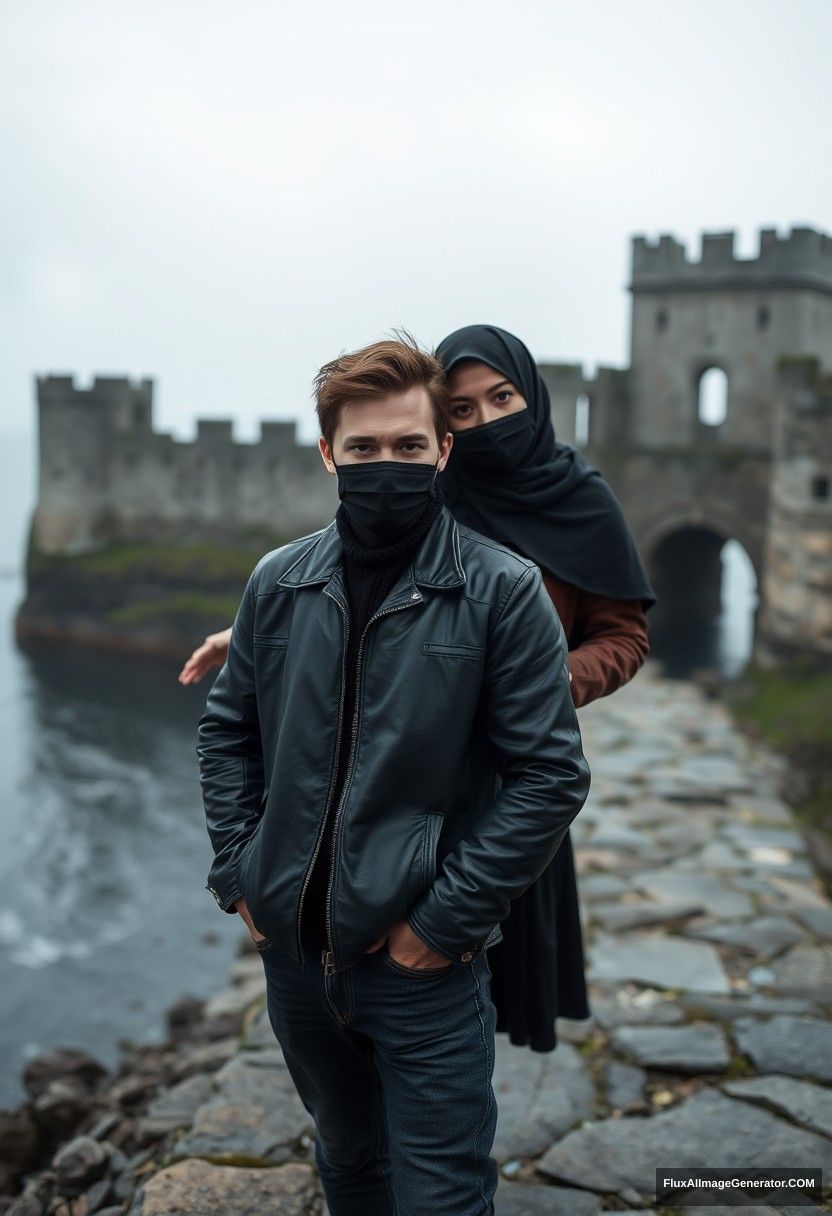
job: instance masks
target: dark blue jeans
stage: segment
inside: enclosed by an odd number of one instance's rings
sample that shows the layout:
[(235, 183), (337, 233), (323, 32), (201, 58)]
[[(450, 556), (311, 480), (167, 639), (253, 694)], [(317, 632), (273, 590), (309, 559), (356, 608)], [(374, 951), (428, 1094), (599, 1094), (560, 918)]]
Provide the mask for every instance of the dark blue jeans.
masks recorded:
[(306, 949), (304, 967), (276, 947), (265, 942), (259, 947), (267, 982), (268, 1015), (298, 1092), (316, 1125), (315, 1157), (331, 1216), (492, 1216), (498, 1169), (491, 1155), (498, 1111), (492, 1086), (496, 1014), (490, 995), (490, 968), (484, 951), (467, 964), (455, 961), (440, 969), (417, 971), (400, 966), (383, 947), (340, 974), (325, 977), (319, 952)]

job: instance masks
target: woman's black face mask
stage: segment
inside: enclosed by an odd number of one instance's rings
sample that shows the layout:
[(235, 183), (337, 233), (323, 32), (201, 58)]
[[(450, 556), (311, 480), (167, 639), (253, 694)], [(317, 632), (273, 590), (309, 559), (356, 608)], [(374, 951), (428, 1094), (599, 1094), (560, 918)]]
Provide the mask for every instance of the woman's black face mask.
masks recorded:
[(472, 466), (497, 472), (520, 465), (528, 450), (532, 436), (530, 412), (528, 406), (500, 418), (480, 425), (455, 432), (451, 459)]
[(358, 537), (369, 534), (381, 541), (392, 542), (406, 533), (417, 521), (435, 495), (434, 487), (438, 466), (438, 458), (436, 464), (383, 460), (337, 465), (338, 492), (352, 527)]

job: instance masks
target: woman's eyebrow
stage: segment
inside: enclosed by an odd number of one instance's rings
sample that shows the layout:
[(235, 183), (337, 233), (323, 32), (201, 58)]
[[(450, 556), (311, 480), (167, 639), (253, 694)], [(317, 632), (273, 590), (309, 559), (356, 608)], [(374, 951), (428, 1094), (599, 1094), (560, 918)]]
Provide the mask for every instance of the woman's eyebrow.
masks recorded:
[[(487, 392), (490, 393), (506, 385), (513, 387), (512, 383), (509, 379), (504, 379), (488, 387)], [(472, 399), (471, 398), (463, 395), (457, 395), (450, 398), (451, 402), (466, 402)]]

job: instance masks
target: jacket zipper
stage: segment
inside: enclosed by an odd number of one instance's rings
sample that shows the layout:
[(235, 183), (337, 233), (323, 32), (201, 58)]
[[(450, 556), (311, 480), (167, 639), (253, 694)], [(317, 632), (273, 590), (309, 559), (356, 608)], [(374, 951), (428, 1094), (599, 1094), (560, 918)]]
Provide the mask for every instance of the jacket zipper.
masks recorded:
[(333, 827), (329, 877), (325, 905), (327, 947), (323, 959), (325, 974), (332, 974), (336, 969), (335, 955), (332, 936), (331, 911), (331, 898), (334, 881), (337, 846), (337, 833), (339, 818), (348, 791), (354, 757), (360, 708), (359, 698), (361, 674), (361, 662), (364, 640), (371, 625), (384, 616), (415, 606), (415, 602), (421, 602), (422, 597), (417, 593), (408, 603), (400, 604), (385, 611), (376, 613), (367, 623), (361, 636), (356, 661), (355, 707), (353, 716), (350, 752), (341, 795), (336, 809)]
[(349, 615), (342, 603), (324, 587), (324, 592), (337, 604), (344, 617), (344, 633), (338, 721), (336, 732), (336, 741), (326, 802), (312, 858), (306, 872), (300, 896), (296, 931), (299, 957), (303, 957), (301, 934), (301, 922), (303, 902), (313, 869), (318, 856), (328, 816), (332, 794), (336, 777), (346, 682), (346, 661), (349, 630)]

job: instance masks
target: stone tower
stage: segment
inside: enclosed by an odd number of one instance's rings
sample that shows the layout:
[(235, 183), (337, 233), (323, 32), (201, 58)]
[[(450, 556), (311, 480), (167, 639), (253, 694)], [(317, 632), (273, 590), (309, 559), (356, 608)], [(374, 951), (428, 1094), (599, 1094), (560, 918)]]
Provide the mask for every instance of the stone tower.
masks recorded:
[[(782, 355), (813, 355), (832, 367), (832, 237), (807, 228), (797, 228), (781, 239), (773, 229), (761, 230), (758, 258), (740, 259), (734, 255), (734, 233), (703, 234), (700, 261), (688, 261), (684, 246), (667, 234), (653, 244), (638, 236), (632, 243), (630, 384), (630, 443), (649, 450), (707, 444), (766, 454), (772, 449), (775, 408), (779, 397), (778, 362)], [(699, 418), (698, 408), (701, 377), (714, 367), (727, 376), (727, 409), (724, 421), (714, 426)]]
[(125, 378), (96, 378), (90, 389), (78, 389), (69, 376), (47, 376), (36, 380), (39, 415), (39, 469), (38, 500), (33, 520), (32, 539), (37, 549), (48, 554), (73, 554), (100, 548), (110, 536), (113, 520), (113, 469), (114, 447), (120, 436), (131, 434), (150, 435), (152, 422), (152, 382), (144, 379), (136, 385)]
[[(797, 425), (794, 405), (787, 424), (780, 416), (784, 395), (781, 366), (808, 358), (819, 371), (832, 368), (832, 236), (800, 226), (782, 237), (772, 229), (761, 230), (758, 256), (746, 259), (736, 257), (733, 233), (704, 233), (699, 259), (689, 259), (685, 247), (671, 235), (633, 238), (631, 270), (630, 366), (623, 369), (600, 367), (590, 379), (579, 364), (545, 364), (540, 367), (551, 393), (556, 432), (567, 442), (577, 441), (616, 490), (661, 601), (651, 615), (651, 629), (657, 634), (712, 620), (720, 610), (721, 551), (727, 539), (739, 540), (754, 566), (761, 601), (760, 642), (776, 620), (764, 610), (768, 594), (777, 598), (777, 586), (766, 574), (773, 518), (782, 539), (786, 516), (770, 512), (770, 494), (796, 474), (787, 437)], [(822, 451), (821, 434), (828, 434), (829, 418), (820, 407), (811, 417), (801, 415), (801, 434), (814, 425)], [(720, 411), (709, 411), (706, 388), (716, 379), (721, 390)], [(798, 626), (777, 615), (779, 647)], [(584, 439), (574, 431), (577, 413), (584, 414)], [(811, 508), (815, 516), (825, 509), (817, 502)]]

